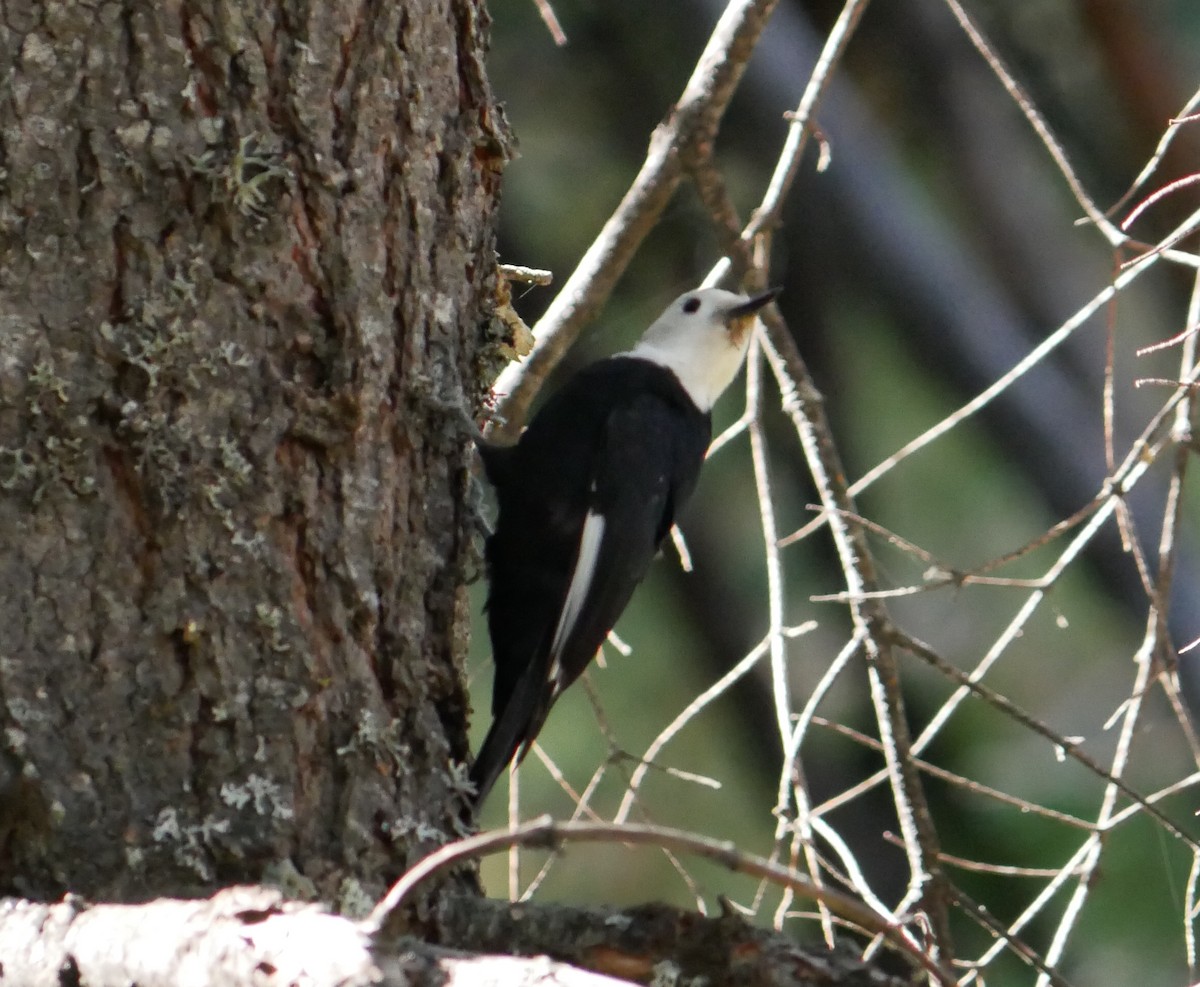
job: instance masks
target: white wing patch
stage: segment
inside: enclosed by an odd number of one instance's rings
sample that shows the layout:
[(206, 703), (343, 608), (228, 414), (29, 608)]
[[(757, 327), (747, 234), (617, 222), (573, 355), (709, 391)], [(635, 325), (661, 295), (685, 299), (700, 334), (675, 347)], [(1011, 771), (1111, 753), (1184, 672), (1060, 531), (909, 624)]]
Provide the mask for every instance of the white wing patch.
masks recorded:
[(605, 528), (605, 516), (589, 510), (582, 529), (575, 567), (556, 629), (550, 652), (551, 660), (548, 677), (554, 688), (556, 694), (562, 689), (560, 656), (562, 649), (574, 628), (589, 592), (594, 577)]

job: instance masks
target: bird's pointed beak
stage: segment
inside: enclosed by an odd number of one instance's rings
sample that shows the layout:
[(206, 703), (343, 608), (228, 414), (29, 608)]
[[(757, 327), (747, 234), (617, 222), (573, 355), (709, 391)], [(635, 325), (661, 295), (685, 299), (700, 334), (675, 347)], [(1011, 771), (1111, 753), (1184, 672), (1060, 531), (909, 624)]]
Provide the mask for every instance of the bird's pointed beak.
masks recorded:
[(782, 289), (777, 287), (754, 296), (732, 307), (725, 312), (725, 322), (731, 340), (735, 346), (742, 346), (752, 330), (756, 313), (775, 298)]
[(752, 315), (769, 303), (781, 293), (782, 287), (776, 287), (751, 297), (746, 301), (729, 309), (726, 314), (726, 318), (730, 322)]

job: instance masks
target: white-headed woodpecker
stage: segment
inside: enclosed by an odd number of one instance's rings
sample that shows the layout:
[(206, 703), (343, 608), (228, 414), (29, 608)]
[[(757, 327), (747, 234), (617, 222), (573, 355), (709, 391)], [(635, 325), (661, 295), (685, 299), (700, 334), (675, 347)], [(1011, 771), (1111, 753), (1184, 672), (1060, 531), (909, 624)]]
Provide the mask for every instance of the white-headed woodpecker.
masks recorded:
[(626, 606), (696, 482), (711, 436), (711, 408), (739, 371), (749, 345), (756, 313), (778, 294), (778, 289), (749, 297), (718, 289), (702, 289), (683, 294), (652, 324), (632, 351), (603, 359), (578, 372), (546, 402), (514, 446), (479, 445), (486, 473), (496, 492), (499, 510), (495, 530), (485, 545), (489, 590), (486, 606), (495, 667), (492, 724), (471, 769), (478, 805), (515, 755), (519, 762), (541, 729), (555, 700), (586, 668)]

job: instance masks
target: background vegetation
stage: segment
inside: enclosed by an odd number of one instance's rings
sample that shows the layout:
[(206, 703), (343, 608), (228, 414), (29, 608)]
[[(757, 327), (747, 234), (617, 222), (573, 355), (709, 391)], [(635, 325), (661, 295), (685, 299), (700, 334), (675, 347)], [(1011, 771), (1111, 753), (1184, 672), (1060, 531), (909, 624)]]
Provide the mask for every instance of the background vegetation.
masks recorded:
[[(863, 516), (922, 550), (872, 534), (884, 587), (927, 589), (887, 601), (894, 623), (967, 673), (995, 653), (986, 683), (1112, 772), (1128, 725), (1126, 781), (1145, 796), (1193, 777), (1200, 761), (1187, 710), (1200, 698), (1194, 655), (1178, 652), (1200, 634), (1195, 498), (1187, 488), (1188, 392), (1168, 384), (1191, 373), (1189, 342), (1139, 355), (1141, 349), (1186, 331), (1195, 270), (1183, 257), (1158, 264), (1107, 300), (1101, 295), (1144, 246), (1115, 247), (1092, 225), (1042, 140), (944, 1), (871, 5), (850, 42), (818, 119), (832, 156), (822, 173), (811, 150), (776, 239), (770, 280), (786, 288), (780, 305), (820, 389), (851, 482), (983, 392), (1091, 301), (1101, 302), (1060, 347), (858, 497)], [(953, 780), (924, 776), (944, 854), (1023, 870), (986, 872), (949, 865), (953, 884), (1005, 925), (1045, 892), (1048, 899), (1020, 936), (1069, 983), (1188, 983), (1191, 848), (1138, 811), (1099, 840), (1085, 895), (1076, 889), (1086, 828), (1046, 816), (1043, 807), (1092, 825), (1103, 815), (1106, 783), (996, 706), (971, 695), (938, 732), (923, 756), (943, 770), (1013, 796), (1009, 804)], [(723, 5), (715, 0), (660, 4), (558, 2), (554, 6), (570, 44), (556, 49), (532, 2), (496, 4), (490, 74), (519, 138), (521, 156), (505, 173), (501, 259), (551, 270), (562, 283), (636, 174), (652, 130), (677, 98)], [(633, 653), (606, 652), (606, 664), (557, 706), (540, 743), (577, 793), (610, 757), (585, 813), (616, 814), (636, 759), (687, 704), (736, 664), (770, 629), (769, 563), (747, 431), (713, 457), (682, 525), (695, 567), (687, 574), (667, 552), (617, 629)], [(970, 4), (969, 13), (1057, 139), (1087, 195), (1119, 224), (1145, 196), (1200, 169), (1200, 122), (1183, 122), (1158, 166), (1132, 198), (1123, 197), (1200, 81), (1200, 8), (1185, 0), (1016, 0)], [(781, 685), (766, 658), (667, 746), (639, 792), (630, 817), (695, 829), (785, 861), (800, 853), (776, 816), (782, 749), (777, 714)], [(761, 196), (798, 100), (840, 4), (783, 0), (724, 123), (716, 157), (744, 217)], [(841, 799), (883, 762), (864, 739), (818, 723), (804, 735), (802, 789), (863, 871), (863, 882), (890, 908), (902, 899), (909, 875), (887, 784)], [(561, 372), (627, 345), (674, 295), (700, 282), (720, 253), (696, 194), (685, 187)], [(700, 900), (712, 908), (719, 893), (768, 921), (802, 907), (715, 872), (618, 846), (572, 850), (554, 863), (536, 894), (579, 901)], [(786, 686), (796, 715), (852, 634), (845, 603), (813, 598), (843, 592), (846, 581), (825, 527), (780, 551), (782, 624), (809, 629), (785, 640)], [(933, 566), (973, 573), (1096, 501), (1144, 428), (1172, 400), (1175, 435), (1134, 461), (1154, 461), (1024, 619), (1013, 620), (1038, 592), (1025, 581), (1045, 575), (1081, 528), (987, 572), (1010, 583), (928, 587)], [(816, 497), (796, 435), (764, 370), (764, 470), (780, 536), (808, 524)], [(816, 710), (826, 722), (878, 737), (862, 658), (853, 658)], [(900, 665), (913, 735), (924, 729), (956, 687), (947, 675), (906, 656)], [(1144, 211), (1129, 232), (1151, 245), (1189, 218), (1200, 200), (1186, 184)], [(521, 774), (521, 814), (570, 813), (576, 806), (534, 754)], [(482, 620), (473, 633), (474, 743), (487, 726), (488, 649)], [(497, 863), (484, 871), (491, 893), (525, 892), (544, 858), (524, 856), (518, 880)], [(1195, 838), (1196, 790), (1187, 786), (1155, 804)], [(959, 910), (954, 928), (962, 957), (984, 956), (993, 936)], [(988, 967), (992, 983), (1032, 982), (1038, 973), (1010, 952)], [(1183, 492), (1182, 525), (1162, 536), (1172, 478)], [(534, 290), (516, 301), (531, 324), (555, 290)], [(740, 417), (746, 398), (734, 392), (719, 409), (718, 431)], [(505, 794), (498, 788), (484, 822), (505, 821)], [(718, 781), (719, 787), (666, 773), (668, 767)], [(826, 836), (814, 845), (844, 871)]]

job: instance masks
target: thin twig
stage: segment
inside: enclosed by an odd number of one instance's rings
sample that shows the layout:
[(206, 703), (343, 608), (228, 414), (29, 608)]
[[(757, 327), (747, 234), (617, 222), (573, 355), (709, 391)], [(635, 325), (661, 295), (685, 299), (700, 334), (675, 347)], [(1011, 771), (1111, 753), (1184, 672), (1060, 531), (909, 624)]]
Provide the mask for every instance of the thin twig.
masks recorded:
[(787, 747), (791, 733), (791, 699), (787, 663), (786, 640), (784, 636), (784, 603), (785, 589), (782, 566), (777, 545), (778, 540), (770, 477), (770, 470), (762, 421), (764, 406), (761, 383), (763, 356), (757, 335), (751, 345), (747, 370), (747, 402), (752, 411), (749, 429), (751, 454), (766, 566), (768, 610), (768, 635), (772, 689), (780, 747)]
[[(1005, 930), (1003, 924), (996, 920), (984, 906), (976, 902), (959, 889), (958, 894), (958, 905), (967, 914), (997, 938), (999, 946), (1007, 945), (1013, 953), (1048, 977), (1053, 987), (1070, 987), (1057, 971), (1052, 970), (1030, 946), (1010, 932)], [(983, 968), (982, 965), (970, 964), (977, 970)]]
[(567, 45), (568, 40), (552, 7), (549, 0), (533, 0), (543, 21), (556, 45), (560, 47)]
[[(1017, 808), (1023, 813), (1033, 814), (1090, 832), (1096, 830), (1093, 823), (1068, 814), (993, 788), (975, 780), (960, 775), (920, 758), (914, 758), (915, 763), (925, 773), (971, 792)], [(882, 747), (878, 741), (848, 726), (820, 717), (813, 717), (814, 724), (851, 739), (856, 743), (871, 750), (882, 753)], [(835, 797), (815, 809), (814, 814), (824, 817), (846, 802), (839, 797)], [(1163, 793), (1147, 797), (1146, 802), (1156, 801)]]
[[(1130, 698), (1127, 703), (1110, 771), (1110, 780), (1105, 789), (1096, 823), (1098, 831), (1109, 829), (1119, 793), (1129, 795), (1130, 789), (1122, 777), (1130, 755), (1135, 730), (1142, 706), (1142, 697), (1149, 679), (1159, 622), (1152, 613), (1147, 620), (1147, 636), (1137, 658), (1137, 670)], [(1058, 964), (1092, 887), (1100, 862), (1102, 846), (1102, 834), (1098, 832), (1088, 837), (1083, 846), (1085, 853), (1076, 878), (1076, 885), (1065, 907), (1045, 955), (1046, 963), (1053, 968)], [(1199, 845), (1139, 796), (1137, 801), (1171, 833), (1184, 839), (1194, 848)], [(1039, 977), (1038, 987), (1049, 982), (1044, 974)]]
[[(1200, 770), (1176, 781), (1145, 797), (1145, 802), (1149, 804), (1155, 804), (1165, 798), (1178, 792), (1200, 785)], [(1142, 806), (1136, 803), (1126, 807), (1111, 817), (1110, 824), (1110, 829), (1121, 825), (1142, 810)], [(1094, 828), (1094, 824), (1089, 824), (1089, 828)]]
[(1063, 149), (1039, 111), (1022, 87), (1008, 70), (993, 47), (970, 18), (958, 0), (945, 0), (946, 4), (973, 45), (994, 73), (1044, 145), (1076, 200), (1092, 223), (1100, 230), (1113, 246), (1119, 245), (1125, 238), (1098, 208), (1079, 180)]
[(1184, 928), (1185, 946), (1189, 972), (1194, 975), (1196, 971), (1196, 959), (1197, 953), (1194, 923), (1198, 912), (1198, 904), (1197, 888), (1200, 883), (1200, 851), (1193, 851), (1193, 857), (1186, 885), (1184, 904)]
[(669, 742), (708, 705), (727, 692), (738, 680), (746, 675), (768, 651), (768, 643), (764, 640), (739, 661), (733, 668), (697, 697), (669, 724), (659, 734), (647, 748), (640, 764), (631, 775), (626, 791), (614, 819), (615, 823), (622, 823), (629, 818), (638, 792), (649, 768)]
[[(1200, 324), (1192, 323), (1180, 332), (1160, 341), (1137, 349), (1134, 355), (1141, 357), (1175, 346), (1181, 343), (1200, 329)], [(1134, 386), (1138, 386), (1136, 380)]]
[[(827, 37), (796, 110), (786, 114), (790, 126), (766, 192), (740, 237), (730, 236), (727, 222), (716, 223), (724, 256), (711, 271), (703, 283), (711, 285), (721, 282), (732, 268), (735, 275), (741, 278), (750, 267), (748, 255), (749, 245), (764, 233), (769, 233), (779, 222), (786, 199), (799, 173), (799, 167), (810, 134), (819, 133), (815, 123), (815, 115), (829, 87), (835, 67), (839, 64), (847, 49), (869, 0), (847, 0)], [(822, 155), (826, 158), (827, 142), (822, 141)], [(706, 185), (699, 187), (703, 199), (705, 193)], [(826, 160), (817, 166), (822, 171)], [(723, 207), (716, 214), (722, 215)]]
[[(1008, 865), (994, 864), (965, 858), (943, 852), (940, 859), (947, 865), (960, 870), (997, 876), (1042, 879), (1050, 878), (1060, 873), (1061, 868), (1036, 868), (1019, 865)], [(891, 833), (883, 833), (884, 841), (896, 846), (901, 844)]]
[(1197, 120), (1192, 112), (1200, 103), (1200, 90), (1196, 90), (1178, 115), (1171, 120), (1148, 161), (1129, 188), (1108, 212), (1112, 215), (1120, 211), (1124, 206), (1151, 177), (1157, 170), (1170, 145), (1181, 128), (1185, 124)]
[(1127, 230), (1133, 224), (1142, 213), (1162, 199), (1180, 189), (1200, 182), (1200, 174), (1192, 174), (1168, 183), (1148, 196), (1134, 208), (1121, 224), (1121, 230)]
[(1071, 857), (1058, 872), (1038, 893), (1030, 904), (1000, 933), (1003, 938), (994, 943), (971, 965), (972, 969), (959, 981), (960, 987), (964, 987), (977, 979), (980, 970), (985, 970), (998, 955), (1014, 941), (1018, 941), (1016, 936), (1034, 920), (1082, 865), (1087, 844), (1085, 842)]
[[(864, 628), (857, 628), (854, 634), (823, 674), (806, 703), (786, 744), (784, 760), (780, 773), (775, 813), (777, 817), (776, 840), (780, 840), (788, 829), (794, 829), (805, 844), (806, 851), (811, 857), (813, 828), (815, 819), (806, 787), (802, 782), (802, 765), (800, 759), (800, 749), (815, 715), (815, 711), (852, 659), (860, 655), (865, 634)], [(832, 932), (828, 917), (822, 908), (821, 913), (824, 934), (828, 941)], [(815, 880), (819, 880), (819, 870), (813, 867), (810, 859), (809, 866)], [(794, 823), (789, 826), (790, 804), (794, 804)]]
[[(1157, 664), (1157, 658), (1167, 633), (1165, 620), (1169, 599), (1184, 474), (1189, 456), (1184, 449), (1172, 475), (1159, 543), (1159, 567), (1143, 640), (1136, 657), (1136, 673), (1129, 697), (1124, 704), (1121, 725), (1109, 774), (1111, 779), (1105, 790), (1097, 818), (1097, 829), (1104, 830), (1112, 825), (1118, 793), (1129, 795), (1122, 776), (1130, 758), (1146, 690)], [(1102, 843), (1098, 832), (1085, 841), (1086, 852), (1081, 872), (1046, 953), (1046, 962), (1052, 966), (1058, 963), (1092, 888), (1094, 876), (1100, 865)], [(1187, 840), (1194, 850), (1199, 845), (1187, 837), (1148, 803), (1143, 802), (1142, 809), (1152, 813), (1168, 832)], [(1177, 407), (1176, 428), (1186, 430), (1190, 428), (1191, 398), (1186, 396)], [(1195, 322), (1200, 315), (1200, 277), (1196, 277), (1187, 322)], [(1195, 341), (1184, 345), (1184, 374), (1194, 371)], [(1038, 984), (1047, 981), (1043, 974)]]

